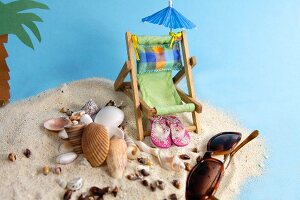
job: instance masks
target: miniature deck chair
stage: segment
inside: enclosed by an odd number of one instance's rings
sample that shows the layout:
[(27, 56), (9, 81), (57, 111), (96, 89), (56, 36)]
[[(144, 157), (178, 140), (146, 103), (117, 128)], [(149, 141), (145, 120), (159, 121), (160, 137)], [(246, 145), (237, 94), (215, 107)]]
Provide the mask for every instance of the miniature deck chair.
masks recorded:
[[(169, 36), (140, 36), (132, 35), (127, 31), (126, 38), (128, 58), (123, 67), (114, 84), (115, 90), (124, 92), (127, 96), (133, 100), (134, 104), (138, 140), (143, 140), (145, 136), (149, 133), (143, 130), (142, 111), (145, 117), (150, 118), (157, 115), (169, 115), (182, 112), (192, 112), (193, 124), (185, 128), (190, 131), (200, 132), (199, 118), (199, 114), (202, 110), (201, 104), (196, 101), (192, 75), (192, 69), (196, 64), (196, 57), (189, 57), (188, 45), (185, 31), (176, 34), (171, 32)], [(188, 94), (187, 94), (176, 86), (186, 75)], [(131, 82), (124, 81), (128, 74), (130, 74)], [(179, 70), (176, 75), (172, 78), (172, 70)], [(137, 61), (137, 65), (135, 68), (135, 55)], [(183, 65), (181, 58), (183, 58)], [(141, 92), (142, 98), (140, 97)]]

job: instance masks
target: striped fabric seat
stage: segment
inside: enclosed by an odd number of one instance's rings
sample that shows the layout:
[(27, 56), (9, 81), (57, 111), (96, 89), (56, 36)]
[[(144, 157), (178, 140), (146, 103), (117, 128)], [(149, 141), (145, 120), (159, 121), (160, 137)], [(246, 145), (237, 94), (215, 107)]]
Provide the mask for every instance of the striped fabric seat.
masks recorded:
[(154, 39), (147, 36), (138, 36), (139, 43), (136, 48), (139, 58), (137, 61), (137, 70), (139, 75), (145, 73), (162, 71), (181, 70), (183, 67), (182, 63), (181, 58), (180, 46), (178, 42), (174, 42), (173, 45), (170, 45), (171, 37), (168, 38), (164, 37), (159, 38), (158, 36), (154, 38), (155, 43), (151, 43), (145, 39), (149, 40)]

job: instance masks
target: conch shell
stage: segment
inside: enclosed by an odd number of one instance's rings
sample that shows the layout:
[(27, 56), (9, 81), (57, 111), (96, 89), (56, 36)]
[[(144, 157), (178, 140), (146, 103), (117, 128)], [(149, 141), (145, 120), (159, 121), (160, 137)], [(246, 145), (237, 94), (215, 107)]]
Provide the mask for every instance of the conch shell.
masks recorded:
[(125, 168), (127, 164), (127, 146), (125, 140), (123, 139), (118, 138), (114, 136), (110, 141), (109, 151), (108, 154), (106, 162), (107, 162), (108, 170), (110, 174), (113, 178), (120, 179), (121, 179), (125, 170)]
[(126, 134), (124, 135), (127, 146), (127, 158), (131, 160), (133, 160), (137, 159), (138, 155), (139, 157), (140, 151), (140, 150), (134, 142), (131, 137)]
[(149, 147), (149, 146), (144, 143), (140, 141), (137, 141), (135, 142), (140, 149), (142, 151), (157, 157), (158, 160), (161, 167), (167, 170), (180, 171), (181, 169), (185, 169), (185, 166), (183, 161), (178, 158), (180, 157), (176, 156), (171, 156), (163, 155), (160, 151), (159, 149)]
[(185, 169), (185, 165), (183, 161), (178, 158), (180, 157), (176, 156), (169, 156), (159, 155), (158, 159), (161, 166), (162, 167), (167, 170), (179, 171), (183, 169)]
[(160, 156), (159, 155), (159, 149), (155, 148), (152, 148), (147, 145), (141, 141), (135, 141), (135, 143), (139, 148), (140, 150), (144, 152), (152, 155), (156, 157)]

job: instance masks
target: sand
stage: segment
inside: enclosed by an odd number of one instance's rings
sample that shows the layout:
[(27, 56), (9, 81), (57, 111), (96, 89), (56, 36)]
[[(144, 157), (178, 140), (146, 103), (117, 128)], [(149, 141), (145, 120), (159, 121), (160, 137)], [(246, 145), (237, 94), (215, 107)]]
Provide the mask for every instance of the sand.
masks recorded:
[[(135, 128), (134, 115), (131, 101), (122, 93), (113, 91), (113, 82), (105, 79), (93, 78), (72, 82), (51, 90), (46, 91), (34, 97), (8, 105), (0, 110), (0, 172), (0, 199), (28, 199), (62, 199), (65, 190), (58, 185), (59, 180), (68, 181), (79, 176), (84, 179), (84, 187), (73, 194), (72, 199), (76, 199), (82, 193), (87, 191), (92, 186), (104, 187), (109, 186), (118, 186), (120, 190), (116, 198), (111, 195), (106, 195), (103, 199), (128, 199), (132, 200), (155, 199), (163, 199), (174, 193), (184, 200), (185, 182), (187, 175), (186, 171), (179, 172), (168, 171), (160, 167), (154, 157), (144, 154), (153, 160), (154, 164), (150, 169), (150, 176), (146, 179), (150, 182), (160, 179), (166, 183), (166, 187), (163, 191), (159, 190), (152, 192), (138, 181), (130, 181), (125, 178), (116, 180), (109, 176), (106, 165), (95, 169), (82, 160), (82, 155), (74, 162), (68, 165), (63, 165), (61, 175), (51, 173), (46, 176), (41, 173), (41, 169), (44, 165), (55, 166), (55, 156), (59, 155), (58, 148), (64, 141), (58, 137), (57, 133), (45, 130), (42, 125), (46, 119), (61, 116), (58, 109), (65, 107), (75, 110), (79, 110), (87, 100), (92, 99), (100, 106), (104, 106), (111, 98), (117, 102), (124, 101), (125, 120), (128, 124), (129, 134), (135, 134)], [(262, 167), (266, 156), (264, 142), (261, 135), (238, 152), (230, 166), (226, 171), (216, 196), (221, 199), (229, 200), (236, 199), (240, 191), (241, 186), (249, 179), (261, 175), (263, 171)], [(196, 157), (204, 154), (207, 141), (214, 135), (223, 131), (239, 131), (243, 133), (243, 139), (251, 132), (240, 126), (237, 122), (223, 112), (203, 102), (203, 112), (201, 116), (202, 133), (198, 134), (191, 133), (192, 141), (186, 148), (173, 147), (165, 151), (166, 155), (186, 153), (191, 157), (190, 163), (194, 166)], [(140, 164), (136, 161), (128, 161), (125, 175), (132, 173)], [(181, 180), (182, 188), (177, 190), (170, 182), (175, 179)], [(11, 151), (17, 154), (16, 162), (8, 161), (7, 156)], [(32, 157), (26, 158), (22, 153), (28, 147), (32, 152)], [(190, 121), (190, 114), (184, 114), (180, 117), (186, 122)], [(198, 155), (190, 151), (194, 147), (199, 147), (201, 151)], [(144, 140), (149, 143), (149, 137)]]

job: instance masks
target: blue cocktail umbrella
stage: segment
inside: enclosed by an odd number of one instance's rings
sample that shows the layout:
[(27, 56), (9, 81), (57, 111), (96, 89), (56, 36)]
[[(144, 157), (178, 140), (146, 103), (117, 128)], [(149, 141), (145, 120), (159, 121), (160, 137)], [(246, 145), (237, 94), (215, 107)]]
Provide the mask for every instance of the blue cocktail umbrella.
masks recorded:
[(166, 27), (168, 27), (172, 30), (173, 29), (181, 28), (188, 29), (192, 29), (196, 27), (196, 25), (194, 24), (189, 20), (185, 17), (172, 6), (172, 0), (169, 0), (169, 6), (149, 16), (142, 19), (142, 22), (147, 22), (155, 24), (162, 25)]

